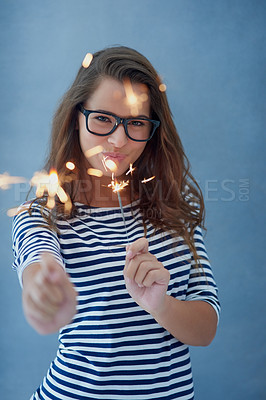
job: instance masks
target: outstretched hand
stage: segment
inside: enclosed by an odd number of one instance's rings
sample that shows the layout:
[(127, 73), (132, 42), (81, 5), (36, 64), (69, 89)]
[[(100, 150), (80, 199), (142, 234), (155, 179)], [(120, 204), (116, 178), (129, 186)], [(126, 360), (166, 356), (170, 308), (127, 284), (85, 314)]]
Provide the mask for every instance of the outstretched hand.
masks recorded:
[(157, 260), (155, 256), (148, 252), (148, 240), (144, 237), (139, 239), (127, 246), (127, 252), (124, 272), (124, 276), (127, 289), (132, 298), (145, 310), (151, 314), (156, 314), (159, 310), (163, 308), (167, 290), (170, 278), (170, 274), (168, 270), (164, 268), (163, 264)]
[(70, 323), (76, 312), (76, 292), (74, 287), (70, 281), (68, 276), (61, 266), (50, 253), (42, 253), (40, 264), (33, 264), (25, 269), (23, 276), (23, 306), (25, 315), (28, 321), (39, 333), (44, 334), (54, 333), (66, 324)]

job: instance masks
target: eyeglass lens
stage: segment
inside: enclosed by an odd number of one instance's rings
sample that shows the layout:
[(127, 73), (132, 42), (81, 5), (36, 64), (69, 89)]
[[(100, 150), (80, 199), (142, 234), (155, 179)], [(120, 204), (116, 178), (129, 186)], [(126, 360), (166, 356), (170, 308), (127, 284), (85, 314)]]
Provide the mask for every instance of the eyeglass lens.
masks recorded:
[[(117, 121), (115, 117), (107, 114), (101, 113), (91, 112), (88, 116), (88, 128), (90, 132), (95, 133), (100, 135), (104, 135), (110, 133), (117, 124)], [(153, 123), (147, 120), (139, 118), (128, 119), (126, 125), (128, 134), (132, 139), (137, 140), (148, 140), (153, 130)]]

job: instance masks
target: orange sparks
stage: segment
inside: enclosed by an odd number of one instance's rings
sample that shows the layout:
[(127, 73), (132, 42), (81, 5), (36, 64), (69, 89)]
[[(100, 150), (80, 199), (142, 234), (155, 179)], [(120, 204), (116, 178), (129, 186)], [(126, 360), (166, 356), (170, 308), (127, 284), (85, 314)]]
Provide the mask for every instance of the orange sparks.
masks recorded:
[(91, 53), (87, 53), (84, 58), (82, 64), (82, 65), (84, 68), (88, 68), (90, 65), (93, 58), (93, 55)]
[(66, 163), (66, 168), (70, 170), (74, 170), (75, 168), (75, 164), (73, 162), (69, 161)]
[(142, 183), (146, 183), (154, 179), (156, 177), (154, 176), (151, 177), (146, 179), (145, 177), (141, 182)]
[(108, 186), (109, 187), (111, 187), (114, 193), (121, 192), (119, 191), (123, 190), (127, 185), (128, 187), (129, 181), (125, 181), (119, 182), (115, 179), (114, 178)]
[(133, 172), (136, 168), (135, 166), (133, 169), (133, 164), (131, 163), (129, 167), (129, 169), (126, 173), (126, 175), (127, 175), (131, 174), (131, 176)]
[(96, 146), (90, 149), (85, 152), (85, 156), (87, 159), (93, 156), (102, 152), (103, 151), (103, 147), (101, 145), (97, 145), (99, 146)]
[(0, 189), (6, 190), (7, 188), (8, 190), (11, 184), (23, 183), (28, 181), (25, 178), (16, 176), (11, 176), (6, 172), (2, 174), (0, 174)]

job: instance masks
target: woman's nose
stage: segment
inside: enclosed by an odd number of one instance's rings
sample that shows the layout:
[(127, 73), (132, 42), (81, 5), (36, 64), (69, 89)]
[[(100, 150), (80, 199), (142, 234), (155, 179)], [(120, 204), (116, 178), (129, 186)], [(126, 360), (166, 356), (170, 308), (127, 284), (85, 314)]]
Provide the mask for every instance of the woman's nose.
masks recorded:
[(125, 132), (125, 128), (124, 128), (123, 124), (119, 124), (115, 130), (108, 138), (108, 142), (114, 146), (114, 147), (121, 148), (127, 143), (128, 139), (128, 138)]

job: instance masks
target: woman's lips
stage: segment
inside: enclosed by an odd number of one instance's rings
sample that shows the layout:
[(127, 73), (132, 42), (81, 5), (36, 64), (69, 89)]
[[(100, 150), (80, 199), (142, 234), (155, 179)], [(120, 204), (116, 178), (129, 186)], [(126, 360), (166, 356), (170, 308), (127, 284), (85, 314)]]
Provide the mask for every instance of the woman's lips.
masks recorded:
[(108, 152), (104, 153), (103, 152), (104, 159), (110, 159), (115, 162), (119, 162), (123, 161), (126, 157), (126, 155), (122, 153)]

